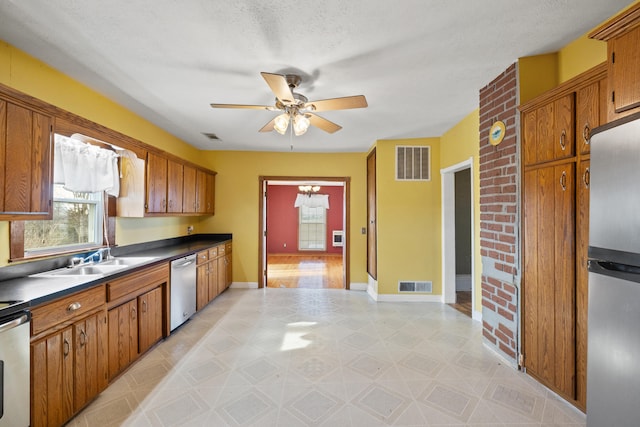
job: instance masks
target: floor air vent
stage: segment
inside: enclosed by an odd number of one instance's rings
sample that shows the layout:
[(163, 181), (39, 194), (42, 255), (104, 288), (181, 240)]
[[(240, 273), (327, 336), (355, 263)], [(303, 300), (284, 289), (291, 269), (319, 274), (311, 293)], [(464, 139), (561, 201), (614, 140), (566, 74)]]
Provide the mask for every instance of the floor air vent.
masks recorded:
[(399, 292), (411, 292), (428, 293), (432, 293), (432, 281), (399, 281)]

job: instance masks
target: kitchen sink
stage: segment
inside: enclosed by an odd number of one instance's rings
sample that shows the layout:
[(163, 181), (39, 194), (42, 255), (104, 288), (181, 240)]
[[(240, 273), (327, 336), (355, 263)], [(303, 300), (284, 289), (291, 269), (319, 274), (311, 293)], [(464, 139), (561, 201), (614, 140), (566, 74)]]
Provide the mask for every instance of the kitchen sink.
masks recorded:
[(154, 260), (156, 257), (117, 257), (107, 260), (103, 261), (96, 266), (121, 266), (126, 267), (133, 266)]
[(52, 277), (71, 276), (75, 277), (80, 276), (93, 276), (98, 277), (106, 275), (131, 267), (154, 260), (156, 257), (116, 257), (97, 263), (87, 264), (74, 267), (67, 267), (35, 274), (30, 277)]

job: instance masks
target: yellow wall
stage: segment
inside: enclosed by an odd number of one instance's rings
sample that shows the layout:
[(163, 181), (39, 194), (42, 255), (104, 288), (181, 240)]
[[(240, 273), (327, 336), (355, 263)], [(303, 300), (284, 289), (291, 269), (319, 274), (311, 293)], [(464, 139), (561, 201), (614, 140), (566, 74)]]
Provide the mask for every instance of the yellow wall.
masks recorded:
[[(398, 294), (398, 280), (414, 281), (433, 281), (433, 295), (442, 295), (441, 276), (441, 269), (440, 172), (440, 138), (418, 138), (397, 140), (379, 140), (376, 145), (377, 234), (378, 243), (377, 272), (378, 294)], [(395, 149), (397, 145), (431, 146), (431, 180), (427, 182), (421, 181), (395, 181)]]
[(351, 283), (366, 283), (366, 235), (361, 234), (360, 229), (366, 226), (366, 153), (340, 153), (326, 154), (318, 153), (240, 152), (221, 151), (215, 152), (203, 153), (211, 167), (217, 171), (216, 180), (216, 212), (215, 216), (204, 219), (199, 227), (204, 232), (232, 233), (234, 242), (233, 271), (233, 282), (258, 282), (259, 226), (259, 201), (260, 195), (259, 176), (324, 177), (350, 177), (350, 234), (349, 238)]
[(552, 53), (550, 54), (519, 58), (518, 63), (518, 82), (520, 103), (522, 104), (551, 89), (558, 85), (558, 76), (557, 72), (558, 66), (558, 53)]
[(474, 215), (474, 247), (475, 273), (474, 281), (476, 285), (474, 307), (474, 311), (481, 311), (481, 279), (482, 273), (480, 247), (480, 190), (479, 167), (479, 109), (476, 109), (443, 135), (440, 140), (441, 149), (440, 160), (440, 168), (445, 169), (469, 159), (473, 157), (473, 185), (474, 201), (473, 205)]
[(598, 40), (589, 39), (586, 34), (562, 48), (558, 53), (558, 83), (562, 83), (599, 64), (606, 61), (607, 51), (607, 47), (606, 42)]
[[(154, 146), (206, 167), (211, 167), (202, 161), (201, 152), (177, 138), (94, 91), (34, 58), (0, 40), (0, 83), (37, 98)], [(178, 217), (180, 218), (127, 219), (118, 218), (116, 222), (116, 243), (123, 245), (186, 235), (187, 225), (194, 225), (196, 232), (200, 232), (199, 218)], [(9, 257), (9, 222), (0, 221), (0, 266), (6, 265)]]

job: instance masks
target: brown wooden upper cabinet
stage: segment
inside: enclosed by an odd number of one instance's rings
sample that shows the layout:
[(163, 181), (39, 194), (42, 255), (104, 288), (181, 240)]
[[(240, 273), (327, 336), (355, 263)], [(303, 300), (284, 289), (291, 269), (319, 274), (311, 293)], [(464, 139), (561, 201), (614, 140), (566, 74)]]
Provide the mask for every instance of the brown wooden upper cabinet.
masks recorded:
[(640, 111), (640, 50), (636, 47), (640, 46), (640, 2), (603, 24), (591, 33), (589, 37), (607, 42), (608, 60), (608, 89), (607, 98), (608, 122), (613, 120)]
[(52, 215), (52, 177), (53, 117), (17, 103), (0, 98), (0, 190), (0, 220), (37, 219), (50, 219)]
[(165, 214), (214, 214), (215, 173), (199, 169), (167, 158), (159, 154), (149, 152), (147, 156), (146, 173), (146, 194), (145, 213), (150, 215)]
[(579, 149), (579, 153), (586, 154), (590, 152), (590, 143), (591, 133), (593, 129), (607, 122), (606, 98), (607, 86), (607, 81), (605, 78), (589, 84), (577, 90), (576, 95), (576, 138)]
[(530, 165), (574, 156), (575, 152), (574, 133), (574, 92), (553, 100), (533, 110), (525, 112), (523, 116), (523, 136), (525, 140), (524, 163)]

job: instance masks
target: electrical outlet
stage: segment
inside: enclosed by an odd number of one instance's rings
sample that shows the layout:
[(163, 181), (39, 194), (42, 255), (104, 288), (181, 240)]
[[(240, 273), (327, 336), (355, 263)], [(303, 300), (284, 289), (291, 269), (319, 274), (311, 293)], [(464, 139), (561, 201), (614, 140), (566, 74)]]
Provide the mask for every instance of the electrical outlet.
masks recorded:
[(187, 235), (191, 235), (192, 234), (194, 229), (192, 225), (189, 225), (187, 228)]
[(364, 234), (362, 235), (366, 234), (366, 229), (367, 228), (363, 227), (361, 229), (361, 234)]
[(286, 242), (285, 244), (284, 242), (283, 247), (286, 248), (287, 246)]

